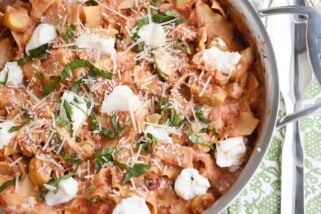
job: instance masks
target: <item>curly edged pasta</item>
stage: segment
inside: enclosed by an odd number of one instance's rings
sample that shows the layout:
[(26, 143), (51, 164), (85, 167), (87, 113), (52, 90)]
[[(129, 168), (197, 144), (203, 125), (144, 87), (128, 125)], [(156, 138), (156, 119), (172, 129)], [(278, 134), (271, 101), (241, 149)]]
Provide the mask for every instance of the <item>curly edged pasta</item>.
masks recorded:
[(16, 2), (7, 6), (0, 14), (0, 25), (5, 30), (0, 33), (0, 205), (7, 213), (130, 213), (134, 210), (140, 213), (201, 213), (207, 209), (231, 187), (244, 167), (254, 147), (261, 116), (264, 91), (263, 82), (260, 76), (261, 68), (255, 45), (245, 37), (218, 0), (158, 0), (146, 1), (124, 0), (31, 0)]

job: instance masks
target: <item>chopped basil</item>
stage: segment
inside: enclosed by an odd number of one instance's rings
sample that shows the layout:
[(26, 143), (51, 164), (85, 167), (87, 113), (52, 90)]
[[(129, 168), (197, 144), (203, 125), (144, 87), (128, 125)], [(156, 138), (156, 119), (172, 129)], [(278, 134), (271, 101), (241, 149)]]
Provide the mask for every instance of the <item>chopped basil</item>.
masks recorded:
[(191, 142), (198, 144), (202, 144), (207, 146), (211, 148), (212, 149), (214, 148), (212, 144), (211, 143), (196, 135), (195, 135), (191, 129), (188, 129), (185, 133), (188, 137)]
[(132, 38), (136, 41), (140, 38), (138, 34), (138, 32), (141, 28), (142, 27), (145, 25), (149, 24), (149, 22), (148, 17), (143, 17), (145, 18), (140, 19), (136, 22), (135, 27), (133, 29), (132, 34)]
[(127, 184), (128, 180), (129, 182), (131, 178), (140, 176), (141, 175), (149, 171), (149, 170), (151, 166), (146, 164), (135, 164), (134, 166), (129, 169), (125, 177), (122, 182), (122, 184), (123, 186)]
[(64, 158), (63, 159), (72, 164), (76, 165), (80, 165), (82, 162), (82, 160), (78, 159), (75, 153), (70, 154), (66, 153), (64, 149), (62, 149), (60, 154), (62, 154), (60, 155)]
[(42, 73), (39, 71), (35, 73), (36, 78), (40, 80), (43, 79), (43, 73)]
[(141, 151), (144, 152), (149, 152), (153, 149), (151, 148), (152, 144), (157, 142), (157, 138), (152, 135), (153, 134), (147, 133), (147, 138), (149, 139), (146, 139), (136, 144), (136, 148), (139, 149), (139, 147), (141, 147)]
[(125, 164), (121, 163), (118, 161), (114, 159), (113, 155), (119, 151), (119, 149), (117, 148), (106, 148), (100, 151), (101, 152), (96, 153), (96, 158), (94, 167), (97, 173), (98, 172), (102, 169), (102, 168), (104, 164), (108, 162), (112, 162), (117, 166), (122, 169), (127, 169), (127, 167)]
[(178, 127), (182, 125), (184, 121), (185, 120), (181, 119), (174, 109), (173, 107), (166, 98), (162, 97), (160, 101), (160, 110), (161, 118), (160, 120), (164, 122), (169, 119), (169, 125), (174, 127)]
[(62, 71), (61, 74), (57, 77), (51, 82), (47, 85), (45, 87), (43, 94), (45, 96), (49, 95), (49, 94), (56, 86), (59, 82), (67, 78), (70, 74), (73, 69), (84, 67), (88, 67), (90, 69), (89, 74), (91, 76), (100, 76), (109, 79), (113, 78), (112, 77), (112, 73), (100, 70), (88, 61), (86, 60), (82, 60), (79, 59), (71, 61)]
[(19, 59), (17, 63), (19, 64), (17, 65), (24, 65), (36, 58), (40, 58), (44, 60), (46, 57), (47, 59), (47, 53), (46, 51), (48, 47), (48, 44), (45, 44), (35, 49), (33, 49), (29, 51), (29, 55), (24, 58)]
[(90, 203), (95, 203), (96, 201), (96, 199), (91, 196), (92, 193), (95, 188), (95, 185), (91, 184), (86, 188), (85, 195), (88, 201), (92, 202)]
[(2, 85), (6, 85), (7, 81), (8, 81), (9, 73), (9, 69), (7, 69), (5, 74), (4, 79), (3, 81), (0, 81), (1, 86)]
[(73, 32), (74, 31), (76, 27), (75, 25), (71, 23), (68, 27), (66, 33), (65, 37), (64, 39), (66, 43), (69, 43), (71, 38), (72, 38)]
[(65, 120), (58, 116), (56, 119), (56, 121), (59, 125), (63, 127), (67, 125), (69, 122), (66, 120)]
[[(46, 184), (52, 186), (56, 188), (55, 193), (58, 191), (58, 185), (60, 181), (68, 179), (72, 177), (73, 175), (74, 177), (74, 173), (69, 173), (66, 175), (62, 176), (58, 178), (53, 178)], [(50, 191), (44, 186), (43, 186), (40, 192), (40, 197), (42, 198), (46, 197), (44, 196)]]
[(8, 131), (10, 133), (18, 131), (24, 126), (28, 124), (31, 120), (31, 118), (27, 111), (27, 110), (24, 109), (23, 112), (24, 110), (24, 114), (22, 114), (26, 117), (27, 117), (26, 121), (24, 121), (21, 125), (17, 126), (15, 126), (11, 127)]
[(17, 179), (11, 179), (13, 180), (9, 180), (3, 183), (0, 187), (0, 193), (5, 190), (5, 189), (11, 185), (14, 185), (15, 184), (15, 180)]
[(94, 131), (100, 131), (100, 127), (98, 123), (94, 112), (92, 111), (90, 115), (91, 126), (91, 130)]
[(196, 111), (196, 115), (199, 120), (204, 123), (209, 123), (210, 121), (204, 114), (202, 108), (203, 107), (199, 105), (198, 107), (197, 105)]
[(112, 139), (118, 136), (126, 126), (122, 127), (117, 119), (116, 115), (112, 115), (111, 120), (113, 128), (113, 131), (112, 131), (108, 129), (103, 127), (101, 129), (98, 123), (95, 115), (93, 111), (90, 115), (90, 119), (93, 132), (94, 131), (98, 131), (103, 135), (108, 138)]
[(87, 6), (96, 6), (99, 4), (94, 0), (88, 0), (90, 1), (86, 1), (85, 4)]
[(82, 78), (78, 80), (72, 87), (71, 91), (75, 93), (77, 93), (82, 84), (84, 83), (83, 78)]
[(70, 104), (65, 100), (63, 102), (63, 106), (65, 110), (67, 118), (68, 118), (69, 122), (73, 122), (72, 119), (72, 108)]

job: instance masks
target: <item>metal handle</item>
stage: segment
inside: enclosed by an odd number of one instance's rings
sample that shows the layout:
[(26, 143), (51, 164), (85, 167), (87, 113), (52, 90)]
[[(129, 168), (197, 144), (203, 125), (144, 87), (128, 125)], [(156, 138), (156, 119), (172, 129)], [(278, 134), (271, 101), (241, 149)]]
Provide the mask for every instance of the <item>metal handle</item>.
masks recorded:
[(303, 110), (296, 112), (292, 114), (290, 114), (282, 118), (278, 121), (276, 126), (278, 129), (283, 127), (290, 123), (297, 121), (300, 119), (312, 114), (320, 110), (321, 108), (321, 103), (317, 103), (319, 104), (316, 104)]
[[(306, 43), (307, 48), (310, 62), (313, 69), (315, 75), (319, 83), (321, 84), (321, 13), (315, 8), (304, 6), (297, 5), (295, 6), (286, 6), (271, 8), (259, 11), (259, 14), (264, 17), (269, 15), (288, 14), (302, 15), (306, 17), (305, 22), (307, 22)], [(321, 104), (316, 104), (316, 105), (309, 107), (305, 109), (286, 116), (280, 119), (277, 123), (277, 128), (280, 128), (292, 122), (294, 122), (311, 114), (316, 112), (321, 109)]]
[(280, 14), (291, 14), (302, 15), (307, 17), (307, 25), (308, 23), (307, 32), (307, 44), (310, 61), (316, 77), (321, 85), (321, 14), (318, 9), (306, 6), (285, 6), (281, 7), (272, 8), (259, 11), (260, 15), (265, 16)]

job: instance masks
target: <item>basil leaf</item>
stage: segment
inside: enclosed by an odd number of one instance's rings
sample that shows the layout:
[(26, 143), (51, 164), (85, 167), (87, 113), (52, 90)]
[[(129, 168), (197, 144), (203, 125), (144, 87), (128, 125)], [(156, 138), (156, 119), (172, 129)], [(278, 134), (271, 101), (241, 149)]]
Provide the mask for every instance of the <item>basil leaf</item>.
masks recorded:
[(82, 78), (78, 80), (72, 87), (71, 91), (75, 93), (77, 93), (79, 89), (84, 82), (83, 79), (85, 78)]
[(72, 122), (72, 108), (70, 104), (65, 100), (63, 102), (63, 106), (65, 110), (67, 118), (68, 118), (69, 122)]
[(209, 123), (210, 121), (211, 120), (207, 119), (202, 110), (202, 106), (197, 106), (196, 111), (196, 113), (195, 113), (197, 117), (201, 122), (205, 123)]
[(63, 127), (67, 125), (69, 122), (65, 120), (58, 116), (56, 120), (56, 121), (59, 125)]
[(76, 27), (75, 25), (71, 23), (68, 27), (66, 33), (64, 40), (66, 43), (69, 43), (71, 38), (73, 34), (73, 30), (74, 31)]
[(51, 82), (47, 85), (45, 87), (43, 94), (45, 96), (49, 95), (49, 94), (56, 86), (59, 82), (67, 78), (70, 74), (73, 69), (84, 67), (89, 67), (90, 69), (89, 75), (99, 76), (106, 77), (104, 78), (111, 79), (112, 77), (112, 73), (104, 71), (102, 71), (97, 68), (87, 60), (82, 60), (78, 59), (70, 62), (62, 71), (60, 75), (60, 76), (57, 77)]
[(147, 138), (150, 140), (145, 140), (140, 142), (136, 144), (136, 148), (139, 149), (139, 147), (141, 147), (141, 151), (144, 152), (149, 152), (153, 149), (151, 147), (153, 143), (157, 143), (157, 138), (152, 135), (153, 134), (147, 133)]
[(105, 148), (96, 154), (96, 159), (94, 167), (97, 172), (102, 168), (104, 164), (108, 162), (112, 162), (114, 161), (113, 154), (119, 151), (119, 149), (117, 148)]
[(17, 61), (18, 65), (22, 65), (26, 64), (36, 58), (42, 57), (40, 58), (46, 58), (47, 56), (46, 50), (48, 49), (48, 44), (45, 44), (35, 49), (33, 49), (29, 51), (29, 55), (27, 57), (23, 58), (22, 58)]
[(66, 153), (64, 149), (62, 149), (60, 154), (62, 154), (60, 155), (64, 158), (63, 159), (72, 164), (76, 165), (80, 165), (82, 162), (82, 160), (78, 159), (75, 153), (70, 154)]
[[(66, 175), (62, 176), (58, 178), (53, 178), (46, 184), (54, 187), (56, 187), (56, 191), (55, 192), (59, 191), (58, 190), (58, 185), (60, 181), (65, 180), (75, 175), (73, 174), (75, 173), (69, 173)], [(44, 198), (45, 196), (49, 191), (46, 187), (43, 186), (40, 192), (40, 198)]]
[(128, 166), (126, 164), (122, 163), (117, 160), (114, 160), (113, 164), (114, 162), (114, 166), (115, 165), (121, 169), (124, 170), (128, 170)]
[(9, 73), (9, 69), (7, 69), (6, 72), (5, 76), (3, 81), (0, 81), (1, 86), (2, 85), (6, 85), (7, 81), (8, 81)]
[(107, 137), (111, 139), (115, 138), (116, 136), (115, 132), (111, 131), (108, 129), (103, 127), (103, 129), (102, 127), (100, 131), (102, 135), (103, 134), (106, 138)]
[(211, 148), (212, 149), (214, 148), (212, 144), (211, 143), (196, 135), (195, 135), (191, 129), (188, 129), (185, 133), (188, 137), (189, 139), (192, 143), (201, 144), (205, 145)]
[(11, 185), (14, 185), (15, 184), (15, 180), (17, 179), (11, 179), (13, 180), (9, 180), (3, 183), (0, 187), (0, 193), (5, 190), (5, 189)]
[(91, 126), (91, 130), (94, 131), (100, 131), (100, 128), (95, 115), (93, 111), (92, 111), (90, 115)]
[(89, 202), (93, 203), (95, 202), (95, 198), (91, 197), (91, 195), (94, 189), (95, 189), (95, 185), (91, 184), (86, 188), (85, 195), (88, 201), (91, 201)]
[(142, 27), (145, 25), (149, 24), (149, 22), (148, 17), (143, 17), (145, 18), (140, 19), (136, 22), (135, 26), (132, 31), (132, 38), (136, 41), (140, 38), (138, 34), (138, 32), (141, 28)]
[(91, 66), (91, 68), (89, 72), (89, 76), (94, 77), (98, 76), (108, 79), (112, 79), (112, 73), (100, 70), (97, 68), (93, 66)]
[(182, 125), (184, 121), (185, 120), (181, 119), (174, 109), (173, 107), (166, 98), (162, 97), (160, 100), (160, 111), (161, 117), (160, 121), (165, 122), (169, 119), (169, 125), (173, 127), (178, 127)]
[(15, 126), (11, 127), (8, 131), (10, 133), (18, 131), (24, 126), (28, 124), (31, 120), (31, 118), (27, 111), (27, 110), (24, 109), (24, 111), (23, 109), (24, 113), (23, 115), (27, 117), (26, 121), (24, 122), (20, 125), (19, 126)]
[(134, 177), (137, 177), (149, 171), (149, 170), (151, 166), (146, 164), (135, 164), (133, 167), (128, 170), (128, 172), (125, 177), (123, 181), (122, 182), (123, 187), (125, 185), (126, 185), (129, 180)]

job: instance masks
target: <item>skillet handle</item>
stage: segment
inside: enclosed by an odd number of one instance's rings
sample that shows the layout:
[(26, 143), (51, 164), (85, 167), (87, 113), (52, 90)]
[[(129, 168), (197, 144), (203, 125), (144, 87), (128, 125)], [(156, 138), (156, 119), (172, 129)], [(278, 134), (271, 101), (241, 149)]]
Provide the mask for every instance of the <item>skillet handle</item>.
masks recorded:
[[(292, 6), (286, 6), (271, 8), (259, 11), (259, 15), (263, 17), (271, 15), (286, 14), (291, 14), (306, 16), (307, 28), (306, 38), (307, 37), (306, 45), (310, 62), (313, 69), (314, 74), (321, 85), (321, 13), (318, 9), (306, 6), (298, 5)], [(292, 122), (294, 122), (311, 114), (316, 112), (321, 109), (321, 104), (316, 104), (305, 109), (286, 116), (280, 119), (277, 123), (277, 128), (280, 128)]]
[(319, 83), (321, 84), (321, 13), (318, 9), (306, 6), (285, 6), (283, 7), (279, 7), (262, 10), (259, 12), (261, 16), (265, 16), (281, 14), (291, 14), (302, 15), (307, 18), (307, 45), (309, 56), (310, 61), (316, 77)]
[(292, 114), (287, 115), (284, 117), (278, 120), (276, 125), (277, 129), (281, 128), (285, 126), (290, 123), (298, 121), (298, 120), (316, 112), (320, 110), (321, 108), (321, 103), (318, 103), (303, 110), (296, 112)]

